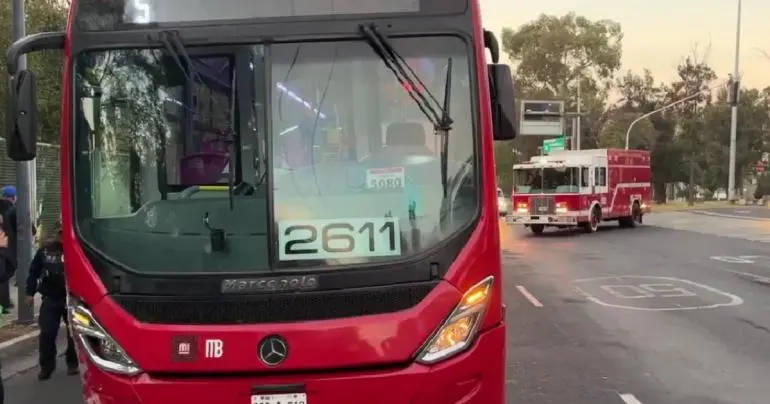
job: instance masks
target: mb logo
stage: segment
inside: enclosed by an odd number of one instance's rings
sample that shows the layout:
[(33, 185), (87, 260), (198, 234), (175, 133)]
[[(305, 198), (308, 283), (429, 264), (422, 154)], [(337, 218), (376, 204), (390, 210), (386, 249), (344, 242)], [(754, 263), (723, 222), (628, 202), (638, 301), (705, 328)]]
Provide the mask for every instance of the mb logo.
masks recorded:
[(205, 341), (205, 358), (221, 358), (223, 354), (223, 341), (218, 339), (211, 339)]

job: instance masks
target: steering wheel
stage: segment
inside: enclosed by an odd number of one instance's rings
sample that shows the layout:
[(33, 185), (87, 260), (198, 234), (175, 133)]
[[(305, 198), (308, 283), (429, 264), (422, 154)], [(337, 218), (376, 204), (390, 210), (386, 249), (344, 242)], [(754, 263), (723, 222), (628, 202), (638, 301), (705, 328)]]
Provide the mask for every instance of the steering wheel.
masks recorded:
[(182, 199), (188, 199), (193, 195), (201, 191), (201, 189), (200, 185), (193, 185), (186, 188), (179, 193), (179, 198)]

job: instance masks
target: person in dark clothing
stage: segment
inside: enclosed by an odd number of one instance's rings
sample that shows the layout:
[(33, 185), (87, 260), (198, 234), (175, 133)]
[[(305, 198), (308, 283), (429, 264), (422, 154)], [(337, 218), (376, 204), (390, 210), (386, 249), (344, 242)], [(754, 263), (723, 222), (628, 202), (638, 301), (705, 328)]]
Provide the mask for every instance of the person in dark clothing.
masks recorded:
[[(7, 245), (8, 241), (7, 237), (2, 230), (1, 228), (0, 230), (0, 248), (6, 248), (8, 244)], [(2, 378), (0, 378), (0, 404), (4, 404), (4, 384), (2, 380)], [(0, 268), (1, 271), (4, 268)], [(0, 373), (1, 371), (1, 365), (0, 367)], [(2, 315), (1, 313), (0, 316)]]
[[(67, 325), (66, 297), (67, 293), (64, 272), (63, 246), (61, 240), (61, 230), (59, 226), (52, 238), (41, 245), (31, 264), (26, 284), (26, 295), (30, 304), (34, 303), (34, 295), (39, 292), (43, 298), (38, 317), (40, 330), (39, 339), (39, 356), (40, 372), (38, 376), (38, 380), (46, 380), (50, 378), (56, 366), (56, 340), (62, 319)], [(67, 326), (67, 344), (65, 359), (68, 368), (67, 375), (73, 375), (78, 374), (78, 363), (74, 343)]]
[[(0, 253), (3, 259), (0, 265), (7, 267), (0, 278), (0, 303), (4, 308), (4, 314), (7, 314), (4, 307), (13, 308), (14, 306), (10, 300), (10, 292), (9, 283), (10, 279), (14, 277), (18, 263), (18, 227), (16, 197), (17, 194), (15, 186), (9, 185), (0, 188), (0, 212), (2, 229), (8, 238), (8, 246), (4, 249), (0, 249)], [(33, 224), (32, 229), (32, 236), (36, 236), (36, 228)], [(10, 304), (6, 306), (6, 301)]]
[(8, 314), (10, 309), (14, 308), (10, 295), (10, 279), (14, 276), (16, 268), (16, 245), (15, 241), (16, 231), (16, 216), (15, 212), (16, 190), (14, 186), (4, 186), (0, 191), (0, 226), (2, 226), (2, 230), (8, 239), (7, 245), (0, 249), (0, 281), (0, 306), (2, 306), (2, 314)]

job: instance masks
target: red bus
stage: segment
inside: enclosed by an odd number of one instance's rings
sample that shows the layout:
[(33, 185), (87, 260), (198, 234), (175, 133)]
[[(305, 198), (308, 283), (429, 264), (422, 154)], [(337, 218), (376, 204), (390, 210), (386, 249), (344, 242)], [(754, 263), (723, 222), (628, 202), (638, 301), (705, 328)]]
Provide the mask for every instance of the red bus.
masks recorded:
[[(18, 162), (35, 158), (35, 73), (17, 68), (21, 54), (59, 48), (64, 54), (61, 108), (61, 198), (70, 326), (78, 343), (86, 403), (203, 403), (316, 404), (351, 402), (382, 403), (504, 403), (505, 367), (505, 328), (492, 141), (514, 138), (515, 109), (510, 68), (497, 62), (500, 53), (494, 35), (482, 29), (477, 0), (299, 1), (73, 0), (67, 32), (31, 34), (9, 48), (12, 99), (9, 156)], [(494, 64), (485, 63), (487, 48)]]

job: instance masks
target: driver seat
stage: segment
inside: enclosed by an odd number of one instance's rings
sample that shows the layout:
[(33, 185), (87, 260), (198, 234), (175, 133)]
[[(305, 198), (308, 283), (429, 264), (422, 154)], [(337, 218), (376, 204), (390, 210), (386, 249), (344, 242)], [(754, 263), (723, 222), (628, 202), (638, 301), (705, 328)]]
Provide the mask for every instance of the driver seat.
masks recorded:
[(412, 155), (425, 155), (432, 156), (433, 152), (427, 145), (426, 139), (427, 137), (425, 129), (422, 124), (414, 122), (398, 122), (389, 124), (386, 130), (385, 143), (383, 150), (383, 154), (391, 155), (395, 154), (401, 157)]

